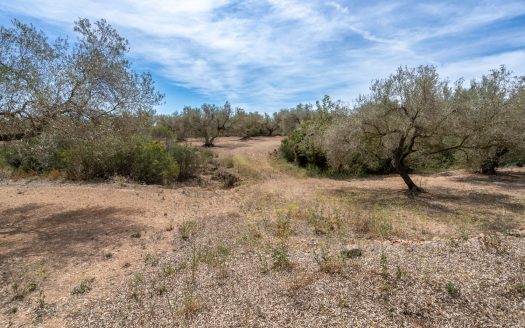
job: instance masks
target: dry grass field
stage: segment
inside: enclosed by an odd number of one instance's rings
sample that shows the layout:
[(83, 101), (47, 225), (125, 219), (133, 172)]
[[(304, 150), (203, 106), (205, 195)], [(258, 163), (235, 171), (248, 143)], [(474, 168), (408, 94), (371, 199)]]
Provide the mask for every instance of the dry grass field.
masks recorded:
[(244, 142), (234, 138), (220, 138), (214, 150), (221, 164), (242, 178), (237, 186), (227, 189), (209, 176), (171, 189), (123, 182), (83, 184), (38, 179), (0, 182), (0, 327), (11, 327), (326, 327), (525, 327), (525, 169), (508, 169), (491, 178), (460, 171), (414, 177), (428, 192), (416, 197), (408, 196), (398, 175), (337, 180), (309, 176), (302, 170), (270, 156), (282, 139), (258, 137)]

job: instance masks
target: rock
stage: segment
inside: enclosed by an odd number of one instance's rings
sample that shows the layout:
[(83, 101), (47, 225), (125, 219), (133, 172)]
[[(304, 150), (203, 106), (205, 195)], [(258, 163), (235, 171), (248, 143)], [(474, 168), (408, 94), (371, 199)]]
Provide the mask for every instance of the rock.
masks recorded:
[(523, 229), (517, 230), (519, 229), (515, 229), (507, 232), (507, 233), (509, 236), (518, 237), (525, 237), (525, 230)]
[(348, 245), (350, 246), (346, 246), (341, 252), (341, 255), (345, 258), (353, 258), (360, 257), (362, 254), (362, 250), (356, 245)]

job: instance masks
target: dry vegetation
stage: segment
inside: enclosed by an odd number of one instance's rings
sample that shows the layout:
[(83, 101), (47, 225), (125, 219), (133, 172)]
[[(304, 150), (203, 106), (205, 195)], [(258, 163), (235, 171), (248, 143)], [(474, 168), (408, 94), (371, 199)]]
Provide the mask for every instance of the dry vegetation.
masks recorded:
[(414, 176), (414, 180), (430, 192), (413, 197), (404, 192), (403, 181), (397, 176), (339, 180), (311, 177), (303, 170), (272, 157), (271, 152), (279, 145), (281, 137), (258, 137), (244, 142), (234, 138), (219, 138), (214, 149), (224, 170), (242, 178), (234, 188), (227, 188), (210, 176), (202, 176), (199, 183), (178, 184), (174, 189), (133, 184), (120, 181), (103, 184), (75, 184), (54, 180), (28, 179), (4, 181), (1, 186), (0, 211), (1, 326), (143, 327), (204, 326), (235, 327), (290, 327), (303, 326), (326, 327), (391, 327), (496, 326), (519, 327), (525, 324), (525, 170), (509, 169), (496, 176), (482, 176), (458, 171), (426, 176)]

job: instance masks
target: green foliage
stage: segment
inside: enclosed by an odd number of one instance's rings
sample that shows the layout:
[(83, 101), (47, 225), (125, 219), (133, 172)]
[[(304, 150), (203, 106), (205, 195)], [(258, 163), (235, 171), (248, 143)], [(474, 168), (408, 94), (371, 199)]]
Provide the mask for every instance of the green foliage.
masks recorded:
[(193, 147), (186, 145), (172, 144), (167, 149), (170, 155), (176, 160), (179, 165), (179, 174), (178, 176), (179, 180), (186, 180), (191, 178), (195, 176), (204, 164), (209, 160), (210, 154), (205, 151), (199, 151)]
[(445, 289), (452, 298), (458, 298), (460, 295), (460, 289), (455, 284), (451, 282), (447, 282), (444, 287)]
[(146, 143), (138, 143), (132, 150), (129, 165), (131, 168), (130, 176), (135, 180), (147, 183), (163, 184), (167, 184), (176, 180), (179, 174), (180, 170), (178, 163), (168, 152), (164, 146), (156, 142), (148, 142)]
[(100, 136), (97, 140), (75, 139), (66, 143), (56, 136), (49, 136), (45, 134), (34, 139), (12, 142), (6, 145), (1, 158), (6, 164), (23, 171), (44, 174), (54, 170), (65, 172), (68, 178), (74, 180), (105, 180), (115, 176), (121, 176), (139, 182), (150, 184), (169, 184), (177, 180), (184, 180), (194, 177), (209, 158), (209, 154), (186, 145), (173, 144), (169, 146), (153, 141), (138, 137), (129, 137), (125, 135), (109, 136)]
[(290, 259), (288, 251), (288, 249), (284, 244), (273, 249), (272, 253), (273, 267), (276, 270), (282, 271), (286, 270), (290, 270), (293, 266), (293, 264)]
[(71, 293), (73, 295), (80, 295), (88, 293), (92, 288), (92, 283), (94, 282), (94, 278), (89, 278), (91, 279), (86, 279), (80, 282), (79, 286), (74, 287), (74, 288)]
[(319, 143), (319, 138), (327, 124), (321, 121), (305, 121), (290, 136), (282, 141), (280, 148), (280, 152), (285, 159), (298, 165), (303, 167), (312, 166), (321, 170), (325, 170), (327, 167), (327, 160), (326, 155)]

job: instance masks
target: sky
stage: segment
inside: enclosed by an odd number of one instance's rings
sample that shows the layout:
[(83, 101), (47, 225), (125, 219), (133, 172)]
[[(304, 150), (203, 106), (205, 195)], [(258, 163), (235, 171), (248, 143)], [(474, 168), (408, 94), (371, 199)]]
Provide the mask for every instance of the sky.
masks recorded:
[(32, 24), (52, 37), (68, 35), (74, 40), (73, 23), (80, 17), (92, 20), (105, 19), (130, 41), (130, 61), (136, 71), (151, 71), (159, 90), (167, 96), (156, 112), (170, 114), (187, 106), (199, 106), (203, 103), (222, 104), (226, 101), (249, 110), (269, 113), (304, 102), (313, 102), (326, 94), (350, 104), (361, 94), (367, 93), (372, 80), (386, 77), (401, 66), (435, 65), (442, 77), (453, 81), (461, 77), (470, 80), (504, 64), (517, 75), (525, 75), (525, 1), (470, 1), (403, 1), (283, 0), (69, 0), (0, 0), (0, 24), (8, 27), (13, 18)]

